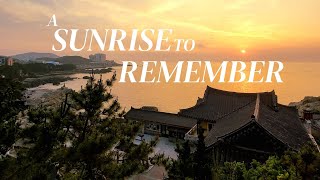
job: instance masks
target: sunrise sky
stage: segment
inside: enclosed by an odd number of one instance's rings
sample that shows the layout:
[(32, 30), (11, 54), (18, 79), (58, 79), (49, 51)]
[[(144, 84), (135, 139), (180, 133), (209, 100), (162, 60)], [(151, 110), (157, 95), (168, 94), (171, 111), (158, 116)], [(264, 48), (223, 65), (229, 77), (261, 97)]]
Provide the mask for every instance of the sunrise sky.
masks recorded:
[[(148, 28), (169, 28), (174, 30), (174, 37), (190, 38), (196, 41), (196, 49), (192, 54), (179, 53), (158, 53), (156, 57), (152, 53), (138, 52), (134, 53), (124, 52), (105, 52), (109, 58), (118, 60), (134, 58), (143, 60), (152, 57), (173, 59), (187, 54), (188, 59), (193, 58), (236, 58), (253, 59), (262, 58), (298, 61), (320, 61), (320, 20), (320, 0), (210, 0), (204, 1), (182, 0), (150, 0), (146, 1), (120, 0), (116, 1), (98, 0), (26, 0), (22, 1), (14, 0), (0, 0), (0, 34), (1, 38), (0, 55), (12, 55), (31, 51), (42, 52), (51, 52), (60, 55), (77, 55), (88, 56), (91, 52), (84, 51), (77, 53), (66, 51), (57, 53), (52, 51), (51, 47), (54, 42), (53, 33), (58, 28), (77, 28), (81, 29), (90, 28), (95, 28), (99, 30), (119, 28), (129, 30), (135, 28), (141, 29)], [(58, 27), (46, 27), (53, 13), (57, 16)]]

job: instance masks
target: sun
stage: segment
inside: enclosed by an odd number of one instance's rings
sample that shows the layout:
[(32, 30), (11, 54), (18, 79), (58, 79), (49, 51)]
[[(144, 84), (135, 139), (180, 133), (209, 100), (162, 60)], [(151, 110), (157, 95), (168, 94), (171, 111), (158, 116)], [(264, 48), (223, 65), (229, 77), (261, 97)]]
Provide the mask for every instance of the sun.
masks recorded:
[(245, 48), (244, 50), (243, 48), (240, 52), (243, 54), (247, 53), (246, 52)]

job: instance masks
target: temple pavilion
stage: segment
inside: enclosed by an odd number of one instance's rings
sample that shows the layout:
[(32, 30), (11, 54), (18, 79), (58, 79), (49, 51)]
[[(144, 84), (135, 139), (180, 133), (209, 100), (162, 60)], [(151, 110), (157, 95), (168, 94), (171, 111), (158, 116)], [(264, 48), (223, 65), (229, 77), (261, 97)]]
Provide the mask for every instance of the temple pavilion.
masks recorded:
[(244, 93), (224, 91), (207, 86), (203, 98), (199, 98), (194, 106), (186, 109), (182, 109), (176, 114), (140, 109), (131, 108), (125, 116), (125, 118), (138, 121), (142, 121), (144, 125), (144, 133), (155, 134), (166, 136), (179, 138), (196, 142), (200, 128), (204, 133), (205, 141), (208, 151), (212, 153), (214, 160), (218, 162), (233, 161), (251, 161), (251, 159), (264, 160), (271, 155), (283, 153), (286, 150), (297, 150), (307, 143), (310, 139), (306, 130), (303, 126), (296, 109), (288, 106), (279, 104), (275, 92)]

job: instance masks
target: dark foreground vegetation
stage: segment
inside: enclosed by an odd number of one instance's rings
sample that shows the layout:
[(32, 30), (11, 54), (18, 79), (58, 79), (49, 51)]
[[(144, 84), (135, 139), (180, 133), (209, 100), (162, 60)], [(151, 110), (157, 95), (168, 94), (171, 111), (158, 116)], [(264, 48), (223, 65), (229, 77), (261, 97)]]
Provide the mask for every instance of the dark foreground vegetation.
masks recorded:
[[(5, 82), (1, 80), (1, 99), (3, 99), (0, 110), (1, 114), (0, 124), (1, 138), (1, 152), (0, 169), (1, 179), (121, 179), (136, 173), (142, 172), (149, 167), (148, 156), (152, 151), (156, 141), (152, 141), (151, 144), (143, 142), (139, 145), (133, 145), (132, 140), (136, 135), (140, 127), (139, 123), (128, 121), (121, 118), (124, 112), (120, 110), (120, 104), (112, 95), (110, 90), (115, 80), (115, 74), (111, 79), (105, 82), (101, 80), (96, 80), (92, 75), (86, 86), (79, 92), (72, 92), (66, 95), (65, 99), (58, 108), (41, 107), (33, 109), (24, 107), (22, 101), (22, 89), (14, 87), (22, 85), (17, 81), (9, 80)], [(28, 119), (28, 124), (17, 123), (20, 116)], [(123, 148), (121, 152), (113, 148), (120, 142)], [(8, 94), (14, 95), (9, 98)], [(17, 141), (23, 142), (18, 145)]]
[(288, 151), (280, 157), (272, 155), (264, 162), (259, 162), (253, 159), (251, 163), (239, 162), (226, 162), (222, 164), (215, 161), (210, 154), (207, 153), (204, 143), (204, 138), (202, 134), (200, 134), (194, 153), (188, 140), (177, 146), (176, 151), (178, 154), (178, 159), (174, 160), (167, 158), (162, 154), (158, 155), (153, 158), (153, 163), (156, 164), (165, 166), (168, 173), (168, 179), (188, 179), (205, 180), (209, 179), (220, 180), (286, 180), (316, 180), (320, 179), (320, 154), (314, 146), (310, 144), (305, 146), (299, 151)]

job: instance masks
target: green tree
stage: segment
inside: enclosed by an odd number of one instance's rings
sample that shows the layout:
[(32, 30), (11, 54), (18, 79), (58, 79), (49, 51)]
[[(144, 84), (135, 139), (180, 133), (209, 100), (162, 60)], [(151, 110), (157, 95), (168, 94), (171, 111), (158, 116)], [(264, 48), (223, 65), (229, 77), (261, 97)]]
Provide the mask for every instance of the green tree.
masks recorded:
[(200, 128), (199, 130), (198, 139), (196, 147), (196, 150), (194, 154), (194, 170), (195, 174), (194, 179), (204, 180), (205, 179), (210, 179), (211, 177), (211, 168), (212, 162), (210, 157), (208, 153), (206, 150), (204, 139), (205, 138), (203, 134), (204, 133), (203, 129)]
[(312, 145), (310, 144), (305, 146), (298, 152), (294, 151), (290, 151), (286, 152), (282, 158), (282, 163), (288, 170), (289, 168), (293, 173), (289, 175), (292, 176), (302, 179), (315, 179), (320, 178), (320, 153), (316, 151), (316, 148)]
[[(111, 95), (111, 88), (116, 78), (115, 73), (111, 79), (104, 83), (101, 79), (96, 81), (92, 75), (87, 84), (80, 92), (72, 92), (61, 104), (60, 108), (52, 108), (42, 107), (35, 109), (31, 109), (28, 114), (28, 119), (33, 125), (19, 133), (20, 138), (30, 145), (29, 148), (18, 150), (18, 158), (6, 158), (0, 165), (2, 172), (4, 178), (13, 179), (51, 179), (55, 178), (72, 179), (120, 179), (145, 170), (149, 165), (148, 156), (157, 142), (155, 140), (150, 143), (143, 142), (139, 145), (133, 145), (132, 140), (136, 135), (141, 124), (121, 118), (124, 113), (121, 109), (118, 100)], [(119, 147), (120, 142), (124, 142), (124, 148)], [(74, 103), (70, 104), (69, 97)], [(121, 161), (116, 157), (122, 156)]]
[(176, 152), (178, 153), (178, 158), (177, 160), (173, 160), (171, 165), (168, 169), (168, 175), (170, 179), (184, 179), (193, 177), (193, 173), (192, 162), (193, 164), (192, 158), (193, 158), (191, 153), (189, 141), (185, 141), (182, 145), (177, 144)]
[(215, 172), (216, 174), (215, 178), (219, 179), (234, 180), (240, 180), (244, 179), (244, 173), (246, 173), (247, 172), (245, 163), (243, 162), (225, 162), (223, 166), (219, 167), (217, 171)]
[(13, 144), (15, 140), (15, 136), (18, 124), (16, 124), (16, 116), (18, 113), (26, 108), (24, 104), (23, 95), (24, 87), (20, 81), (6, 78), (0, 78), (0, 100), (1, 98), (0, 107), (0, 135), (1, 133), (0, 140), (0, 155), (6, 153), (11, 145)]
[(280, 159), (276, 156), (271, 156), (263, 163), (253, 160), (247, 168), (244, 163), (238, 162), (227, 162), (220, 166), (216, 172), (217, 174), (217, 179), (229, 179), (233, 180), (238, 179), (256, 179), (271, 180), (275, 179), (282, 180), (286, 179), (291, 180), (306, 179), (304, 180), (315, 179), (319, 179), (320, 171), (319, 172), (320, 164), (319, 153), (313, 145), (308, 145), (303, 147), (300, 151), (287, 151)]
[(244, 172), (244, 178), (247, 179), (271, 179), (269, 180), (278, 179), (288, 179), (289, 175), (288, 171), (284, 168), (283, 167), (279, 158), (275, 156), (270, 156), (266, 162), (265, 163), (261, 163), (255, 160), (252, 161), (248, 170), (249, 171)]

